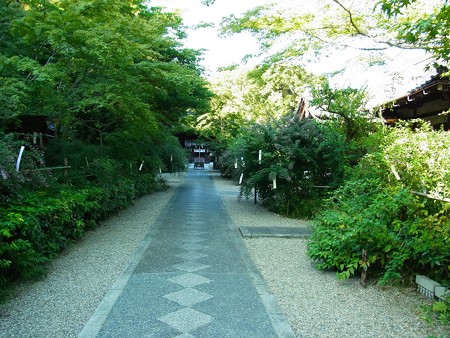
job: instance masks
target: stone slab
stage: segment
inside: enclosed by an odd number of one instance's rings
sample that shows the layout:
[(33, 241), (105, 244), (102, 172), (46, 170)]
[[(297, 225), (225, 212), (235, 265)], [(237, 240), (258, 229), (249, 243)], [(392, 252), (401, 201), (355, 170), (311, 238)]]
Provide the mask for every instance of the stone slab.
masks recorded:
[(442, 300), (447, 300), (447, 297), (450, 297), (450, 289), (447, 288), (443, 286), (436, 286), (435, 289), (435, 296), (441, 299)]
[(242, 237), (247, 238), (269, 237), (292, 238), (310, 238), (311, 230), (307, 228), (287, 227), (271, 227), (267, 226), (261, 227), (241, 226), (238, 227)]

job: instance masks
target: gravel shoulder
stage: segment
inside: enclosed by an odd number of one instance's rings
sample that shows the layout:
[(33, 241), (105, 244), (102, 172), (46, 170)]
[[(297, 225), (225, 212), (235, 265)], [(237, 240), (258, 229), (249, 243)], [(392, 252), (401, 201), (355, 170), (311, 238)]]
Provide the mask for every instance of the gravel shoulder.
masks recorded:
[[(298, 337), (419, 337), (450, 337), (450, 328), (432, 328), (420, 319), (421, 313), (420, 306), (427, 300), (413, 289), (381, 288), (375, 285), (369, 285), (365, 288), (360, 287), (358, 278), (342, 281), (338, 281), (334, 272), (323, 272), (314, 268), (306, 254), (307, 240), (292, 238), (271, 238), (263, 237), (243, 240), (252, 258), (278, 302), (293, 330)], [(217, 175), (212, 175), (214, 183), (220, 194), (229, 214), (236, 226), (280, 226), (307, 227), (306, 221), (288, 219), (268, 211), (262, 207), (253, 203), (253, 199), (238, 201), (239, 187), (229, 180), (224, 179)]]

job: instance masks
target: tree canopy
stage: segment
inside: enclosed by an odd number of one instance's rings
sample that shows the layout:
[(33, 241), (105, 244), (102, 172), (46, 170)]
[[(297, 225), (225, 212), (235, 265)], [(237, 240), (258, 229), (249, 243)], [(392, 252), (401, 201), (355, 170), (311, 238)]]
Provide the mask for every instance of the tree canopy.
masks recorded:
[(165, 130), (170, 134), (188, 110), (202, 112), (208, 109), (209, 93), (198, 62), (201, 57), (200, 51), (183, 48), (182, 40), (185, 36), (181, 18), (173, 13), (166, 13), (156, 7), (147, 7), (141, 0), (110, 0), (52, 1), (26, 0), (18, 2), (2, 0), (0, 6), (2, 17), (0, 24), (0, 77), (2, 84), (0, 95), (1, 126), (5, 129), (6, 121), (22, 114), (48, 116), (56, 121), (63, 136), (79, 138), (92, 143), (102, 143), (106, 134), (125, 130), (134, 134), (163, 135)]
[(446, 38), (449, 29), (448, 22), (449, 6), (447, 1), (397, 0), (385, 0), (381, 1), (367, 0), (357, 2), (344, 0), (324, 0), (314, 4), (291, 4), (287, 6), (277, 3), (267, 6), (260, 6), (248, 11), (239, 17), (232, 15), (222, 19), (222, 34), (234, 34), (246, 31), (256, 36), (261, 42), (261, 46), (266, 50), (277, 44), (286, 58), (296, 58), (308, 56), (314, 58), (320, 50), (327, 53), (331, 50), (347, 48), (357, 49), (375, 53), (394, 47), (409, 49), (422, 49), (432, 53), (435, 58), (444, 63), (448, 63), (448, 42)]

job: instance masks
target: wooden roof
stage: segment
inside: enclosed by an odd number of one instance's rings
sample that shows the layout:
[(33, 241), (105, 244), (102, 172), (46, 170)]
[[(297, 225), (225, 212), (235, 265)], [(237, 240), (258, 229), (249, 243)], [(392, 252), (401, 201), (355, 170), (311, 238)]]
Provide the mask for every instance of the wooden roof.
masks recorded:
[(437, 128), (443, 126), (446, 130), (450, 130), (450, 121), (449, 114), (442, 114), (450, 109), (450, 80), (448, 77), (444, 78), (438, 74), (420, 86), (412, 90), (407, 94), (383, 105), (381, 109), (381, 114), (387, 124), (392, 124), (400, 120), (407, 120), (420, 118), (428, 121)]

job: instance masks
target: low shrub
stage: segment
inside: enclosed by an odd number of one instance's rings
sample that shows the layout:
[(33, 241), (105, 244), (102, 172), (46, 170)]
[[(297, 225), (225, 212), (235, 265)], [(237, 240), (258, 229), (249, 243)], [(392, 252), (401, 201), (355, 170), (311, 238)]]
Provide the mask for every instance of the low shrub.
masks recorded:
[(432, 131), (426, 126), (418, 129), (403, 125), (396, 129), (389, 130), (378, 150), (365, 156), (358, 165), (352, 170), (344, 185), (332, 194), (323, 211), (316, 216), (313, 233), (308, 245), (308, 254), (317, 264), (319, 269), (335, 269), (340, 278), (347, 278), (359, 272), (369, 271), (382, 283), (403, 281), (408, 282), (417, 273), (425, 274), (438, 281), (445, 282), (450, 280), (450, 204), (448, 200), (449, 185), (448, 174), (450, 151), (450, 140), (447, 133)]
[(150, 193), (153, 191), (156, 191), (162, 188), (164, 183), (160, 180), (153, 174), (137, 174), (132, 177), (133, 183), (134, 181), (135, 195), (136, 197), (140, 197)]
[(430, 324), (435, 324), (438, 322), (443, 325), (450, 326), (450, 295), (444, 300), (435, 301), (431, 304), (424, 305), (421, 307), (424, 312), (424, 316), (421, 318)]
[(44, 193), (29, 193), (3, 207), (0, 213), (0, 282), (2, 286), (15, 279), (32, 277), (43, 272), (43, 263), (57, 254), (69, 244), (83, 235), (86, 228), (92, 226), (99, 218), (101, 214), (101, 188), (92, 188), (75, 191), (67, 189), (54, 196), (49, 196)]
[[(59, 192), (27, 192), (23, 191), (21, 196), (0, 205), (0, 288), (4, 287), (17, 279), (26, 279), (38, 276), (45, 271), (45, 263), (83, 235), (87, 229), (92, 228), (101, 220), (111, 216), (118, 211), (131, 205), (137, 196), (141, 196), (164, 186), (163, 182), (155, 178), (153, 174), (134, 175), (126, 178), (113, 175), (120, 167), (116, 167), (116, 163), (103, 162), (97, 164), (92, 173), (96, 172), (96, 179), (90, 187), (81, 187), (63, 186)], [(108, 181), (108, 171), (111, 177)], [(105, 166), (110, 169), (105, 170)]]
[[(23, 191), (49, 188), (56, 180), (51, 172), (38, 170), (37, 169), (44, 167), (43, 155), (41, 151), (33, 146), (25, 139), (19, 139), (19, 135), (11, 134), (0, 134), (0, 202), (6, 202), (20, 196)], [(25, 147), (21, 159), (19, 169), (16, 166), (18, 162), (19, 152), (22, 146)]]

